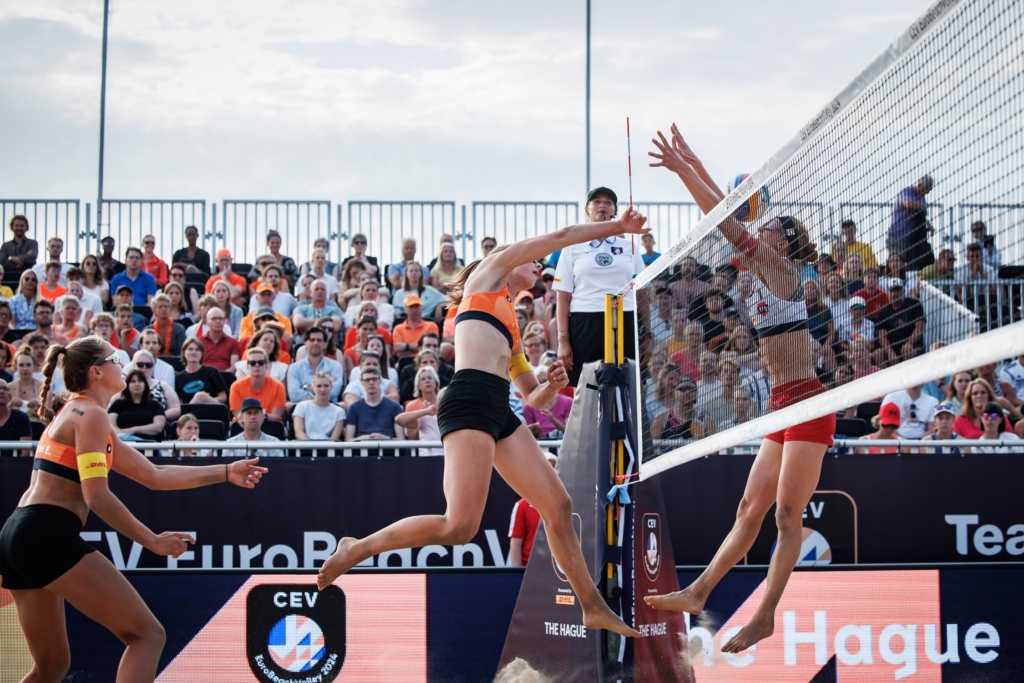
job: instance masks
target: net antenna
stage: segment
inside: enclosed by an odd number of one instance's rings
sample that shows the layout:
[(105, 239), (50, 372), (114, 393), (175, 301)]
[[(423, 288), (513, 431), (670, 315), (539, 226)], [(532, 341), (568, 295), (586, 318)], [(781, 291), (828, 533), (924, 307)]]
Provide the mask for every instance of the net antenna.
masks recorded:
[[(971, 244), (970, 224), (981, 217), (1002, 230), (992, 235), (1005, 263), (1024, 263), (1024, 226), (1010, 218), (1024, 205), (1024, 16), (1014, 0), (939, 0), (909, 26), (889, 47), (758, 169), (746, 176), (698, 223), (630, 284), (637, 292), (642, 424), (642, 477), (818, 417), (1024, 352), (1020, 303), (994, 268), (980, 268), (976, 261), (984, 246)], [(774, 412), (767, 403), (771, 387), (747, 334), (769, 313), (763, 283), (745, 273), (730, 244), (720, 238), (718, 226), (730, 216), (742, 221), (752, 237), (762, 228), (800, 224), (809, 238), (789, 246), (804, 290), (791, 301), (807, 300), (808, 331), (815, 343), (814, 371), (829, 390)], [(681, 398), (676, 390), (687, 376), (697, 385), (696, 401)], [(739, 388), (745, 389), (752, 407), (738, 415), (734, 398)]]

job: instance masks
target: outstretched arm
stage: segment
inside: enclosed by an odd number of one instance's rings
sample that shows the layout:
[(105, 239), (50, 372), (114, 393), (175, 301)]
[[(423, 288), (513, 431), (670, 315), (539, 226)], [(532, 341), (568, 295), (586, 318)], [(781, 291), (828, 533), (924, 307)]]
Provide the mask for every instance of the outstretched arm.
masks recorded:
[[(659, 130), (657, 138), (653, 139), (657, 152), (648, 152), (656, 161), (649, 166), (667, 168), (680, 178), (702, 211), (707, 215), (725, 196), (711, 179), (703, 164), (683, 138), (676, 125), (671, 124), (672, 142), (668, 141)], [(728, 216), (716, 227), (738, 251), (748, 267), (762, 279), (777, 296), (788, 300), (800, 282), (799, 273), (791, 262), (773, 249), (760, 247), (758, 240), (749, 234), (744, 226), (732, 216)]]
[(543, 259), (550, 254), (571, 245), (605, 238), (624, 233), (642, 235), (650, 231), (645, 225), (648, 219), (630, 207), (616, 220), (576, 225), (560, 229), (552, 233), (541, 235), (518, 242), (499, 252), (494, 253), (483, 260), (474, 275), (485, 272), (487, 279), (496, 282), (502, 281), (518, 266)]
[[(658, 161), (648, 164), (652, 167), (663, 167), (675, 173), (682, 181), (701, 210), (706, 215), (726, 197), (709, 176), (703, 164), (682, 137), (676, 125), (671, 124), (672, 142), (668, 141), (662, 132), (658, 131), (658, 137), (652, 140), (658, 152), (648, 152), (650, 156)], [(747, 243), (754, 242), (742, 225), (730, 216), (718, 226), (723, 235), (746, 256), (745, 247), (750, 247)]]
[(113, 469), (122, 474), (153, 490), (176, 490), (194, 488), (215, 484), (229, 482), (244, 488), (254, 488), (268, 469), (256, 465), (258, 458), (238, 460), (229, 463), (205, 466), (154, 465), (150, 460), (126, 443), (115, 437)]

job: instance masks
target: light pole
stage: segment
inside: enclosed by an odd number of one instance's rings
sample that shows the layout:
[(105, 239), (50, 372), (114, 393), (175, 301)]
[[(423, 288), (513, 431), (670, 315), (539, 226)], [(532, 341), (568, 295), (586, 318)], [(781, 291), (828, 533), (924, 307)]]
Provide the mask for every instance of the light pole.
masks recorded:
[(107, 52), (108, 32), (109, 0), (104, 0), (102, 46), (100, 117), (99, 138), (97, 216), (96, 234), (98, 238), (102, 229), (104, 162), (105, 110)]
[(591, 145), (590, 142), (590, 98), (591, 62), (591, 0), (586, 0), (586, 45), (585, 102), (585, 117), (586, 121), (585, 128), (586, 163), (584, 197), (590, 190)]

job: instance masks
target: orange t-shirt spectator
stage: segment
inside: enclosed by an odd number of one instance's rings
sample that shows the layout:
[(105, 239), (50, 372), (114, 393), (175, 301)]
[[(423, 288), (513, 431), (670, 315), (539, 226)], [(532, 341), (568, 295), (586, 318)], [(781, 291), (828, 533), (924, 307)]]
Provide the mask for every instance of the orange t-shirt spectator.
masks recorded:
[[(258, 310), (243, 317), (239, 333), (239, 339), (250, 337), (255, 333), (254, 323), (257, 318), (264, 317), (272, 318), (278, 322), (283, 327), (286, 334), (290, 337), (294, 335), (291, 319), (283, 314), (275, 311), (270, 307), (262, 305)], [(273, 292), (273, 287), (265, 283), (261, 283), (256, 287), (257, 296), (263, 292)]]
[(248, 306), (245, 300), (245, 294), (247, 290), (247, 283), (244, 277), (231, 271), (233, 261), (231, 251), (225, 248), (218, 251), (216, 257), (217, 273), (207, 280), (205, 288), (205, 293), (212, 293), (213, 287), (217, 281), (225, 281), (230, 288), (232, 302), (240, 306)]
[(407, 316), (405, 321), (395, 326), (393, 333), (393, 349), (396, 357), (414, 357), (418, 351), (418, 344), (421, 337), (428, 333), (440, 334), (435, 322), (422, 320), (422, 299), (414, 293), (410, 293), (405, 297), (404, 306)]
[(168, 283), (169, 277), (169, 268), (167, 264), (155, 254), (156, 241), (154, 235), (145, 235), (142, 242), (143, 247), (142, 266), (142, 270), (153, 276), (156, 281), (158, 287), (162, 288)]
[(283, 384), (269, 376), (269, 361), (264, 350), (256, 347), (249, 350), (247, 362), (249, 371), (249, 375), (234, 382), (231, 386), (229, 404), (233, 416), (237, 418), (241, 411), (242, 402), (247, 398), (255, 398), (260, 401), (269, 418), (279, 420), (284, 417), (286, 406), (286, 391)]
[(46, 264), (45, 273), (45, 279), (39, 283), (38, 290), (39, 296), (47, 300), (52, 304), (55, 304), (57, 298), (67, 293), (67, 289), (59, 283), (62, 270), (61, 263), (52, 261)]

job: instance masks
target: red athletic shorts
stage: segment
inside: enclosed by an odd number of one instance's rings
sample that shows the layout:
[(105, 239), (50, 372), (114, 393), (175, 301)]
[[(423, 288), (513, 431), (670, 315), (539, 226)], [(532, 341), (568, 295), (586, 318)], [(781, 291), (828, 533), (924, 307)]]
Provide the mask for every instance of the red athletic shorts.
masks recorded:
[[(795, 425), (779, 431), (766, 435), (765, 439), (782, 444), (789, 441), (797, 441), (817, 443), (832, 447), (836, 424), (835, 413), (826, 416)], [(772, 388), (769, 404), (772, 410), (783, 408), (826, 391), (817, 378), (788, 382)]]

